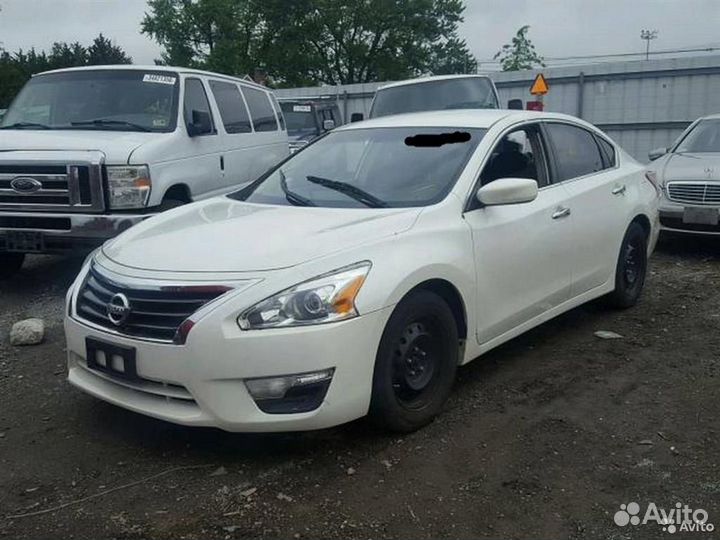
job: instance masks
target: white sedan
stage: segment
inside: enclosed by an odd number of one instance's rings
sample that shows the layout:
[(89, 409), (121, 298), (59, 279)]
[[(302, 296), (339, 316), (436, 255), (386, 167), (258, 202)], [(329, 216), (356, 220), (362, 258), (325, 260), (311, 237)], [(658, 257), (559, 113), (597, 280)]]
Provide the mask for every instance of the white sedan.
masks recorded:
[(127, 409), (180, 424), (218, 427), (232, 431), (305, 430), (328, 427), (367, 415), (386, 428), (407, 432), (428, 423), (439, 413), (453, 386), (457, 367), (546, 320), (599, 296), (620, 309), (634, 305), (639, 298), (658, 231), (658, 193), (641, 166), (592, 125), (566, 115), (492, 110), (458, 110), (384, 117), (335, 129), (236, 193), (175, 209), (142, 223), (109, 242), (87, 260), (69, 293), (65, 324), (70, 382), (83, 391)]

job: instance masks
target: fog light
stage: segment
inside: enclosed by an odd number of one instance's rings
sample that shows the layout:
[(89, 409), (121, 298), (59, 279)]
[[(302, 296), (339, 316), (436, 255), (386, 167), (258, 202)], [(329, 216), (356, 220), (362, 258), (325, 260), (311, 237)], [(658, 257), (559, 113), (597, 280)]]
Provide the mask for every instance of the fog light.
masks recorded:
[(281, 414), (307, 412), (318, 408), (322, 402), (326, 394), (334, 372), (334, 367), (322, 371), (274, 377), (248, 379), (244, 381), (247, 388), (259, 408), (264, 412), (272, 414)]

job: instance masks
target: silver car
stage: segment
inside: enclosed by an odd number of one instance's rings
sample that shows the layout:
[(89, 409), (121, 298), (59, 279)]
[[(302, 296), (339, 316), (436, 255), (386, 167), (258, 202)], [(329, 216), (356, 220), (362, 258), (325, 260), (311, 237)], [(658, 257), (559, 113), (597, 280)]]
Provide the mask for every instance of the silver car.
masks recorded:
[(657, 149), (650, 152), (648, 157), (654, 162), (648, 166), (647, 177), (661, 189), (660, 214), (661, 230), (704, 235), (720, 235), (720, 114), (700, 118), (692, 123), (671, 147)]

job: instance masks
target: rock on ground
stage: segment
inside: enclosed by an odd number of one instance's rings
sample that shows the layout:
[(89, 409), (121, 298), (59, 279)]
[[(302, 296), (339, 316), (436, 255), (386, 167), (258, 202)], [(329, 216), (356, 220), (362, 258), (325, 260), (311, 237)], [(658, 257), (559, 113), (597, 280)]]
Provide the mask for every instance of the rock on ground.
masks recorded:
[(15, 346), (40, 344), (43, 341), (45, 329), (44, 320), (37, 318), (31, 318), (14, 323), (10, 333), (10, 343)]

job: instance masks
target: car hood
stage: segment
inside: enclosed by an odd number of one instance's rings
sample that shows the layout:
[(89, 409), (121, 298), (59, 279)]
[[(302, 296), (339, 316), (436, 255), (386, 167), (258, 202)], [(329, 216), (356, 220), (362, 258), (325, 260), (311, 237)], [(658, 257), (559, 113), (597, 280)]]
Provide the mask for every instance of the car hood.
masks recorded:
[(422, 209), (345, 209), (248, 204), (225, 197), (219, 197), (171, 210), (133, 227), (103, 247), (104, 255), (119, 265), (143, 270), (173, 272), (243, 272), (264, 271), (290, 267), (384, 237), (397, 234), (412, 227)]
[(663, 176), (665, 181), (680, 180), (698, 180), (702, 181), (713, 180), (720, 181), (720, 153), (687, 153), (685, 154), (671, 154), (667, 159), (664, 168), (664, 172)]
[(17, 150), (26, 151), (99, 151), (105, 154), (106, 162), (110, 164), (126, 164), (133, 151), (143, 144), (163, 134), (155, 133), (90, 130), (34, 130), (21, 129), (17, 130), (0, 130), (0, 152)]

